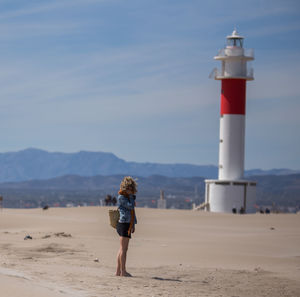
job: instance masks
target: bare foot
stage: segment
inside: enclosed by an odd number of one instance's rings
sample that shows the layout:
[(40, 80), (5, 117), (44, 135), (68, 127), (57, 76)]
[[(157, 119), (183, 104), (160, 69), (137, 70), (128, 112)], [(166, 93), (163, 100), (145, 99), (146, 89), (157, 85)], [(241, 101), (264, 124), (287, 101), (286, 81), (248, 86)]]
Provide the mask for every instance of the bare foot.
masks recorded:
[(115, 275), (116, 276), (120, 276), (121, 274), (121, 272), (117, 271)]
[(125, 271), (126, 272), (121, 273), (120, 276), (127, 277), (131, 277), (133, 276), (129, 273)]

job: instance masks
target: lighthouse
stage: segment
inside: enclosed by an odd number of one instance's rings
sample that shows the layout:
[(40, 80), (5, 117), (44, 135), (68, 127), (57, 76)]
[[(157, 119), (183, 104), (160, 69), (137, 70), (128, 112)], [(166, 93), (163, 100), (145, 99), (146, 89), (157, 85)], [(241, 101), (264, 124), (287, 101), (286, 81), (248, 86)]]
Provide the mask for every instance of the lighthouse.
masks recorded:
[(246, 98), (246, 82), (254, 80), (253, 73), (253, 69), (247, 67), (247, 63), (254, 60), (254, 52), (251, 48), (247, 50), (243, 48), (244, 37), (239, 35), (235, 29), (231, 35), (227, 36), (227, 43), (225, 48), (221, 49), (218, 54), (214, 59), (221, 62), (221, 69), (214, 69), (212, 75), (215, 80), (221, 80), (220, 123), (219, 152), (218, 180), (205, 180), (205, 201), (204, 205), (206, 210), (214, 212), (233, 212), (248, 213), (255, 212), (256, 182), (244, 179), (245, 132)]

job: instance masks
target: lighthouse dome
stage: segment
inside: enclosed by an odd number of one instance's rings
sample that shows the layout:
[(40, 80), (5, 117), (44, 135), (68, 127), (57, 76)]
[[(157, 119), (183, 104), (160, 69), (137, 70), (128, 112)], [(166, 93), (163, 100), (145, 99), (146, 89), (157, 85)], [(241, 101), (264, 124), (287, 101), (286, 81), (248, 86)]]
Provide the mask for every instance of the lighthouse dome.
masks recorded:
[(227, 39), (244, 39), (244, 37), (240, 35), (239, 34), (236, 29), (237, 28), (235, 28), (232, 33), (232, 34), (227, 36)]

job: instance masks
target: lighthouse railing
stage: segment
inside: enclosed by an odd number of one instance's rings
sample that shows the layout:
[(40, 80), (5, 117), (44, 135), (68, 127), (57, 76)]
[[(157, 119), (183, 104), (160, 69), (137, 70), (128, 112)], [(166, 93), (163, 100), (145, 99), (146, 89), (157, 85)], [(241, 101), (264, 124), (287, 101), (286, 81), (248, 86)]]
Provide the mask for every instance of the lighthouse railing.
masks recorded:
[(238, 76), (232, 75), (228, 75), (224, 74), (224, 73), (221, 69), (215, 68), (213, 69), (209, 75), (209, 78), (213, 79), (217, 79), (234, 78), (240, 78), (249, 80), (253, 80), (254, 78), (254, 71), (252, 67), (248, 67), (246, 71), (246, 74), (242, 75), (236, 75)]
[(223, 48), (219, 50), (217, 56), (224, 57), (226, 56), (225, 49), (226, 48)]
[(250, 48), (248, 49), (244, 49), (244, 56), (254, 58), (254, 49)]
[[(247, 57), (255, 59), (254, 58), (254, 49), (250, 48), (248, 49), (244, 49), (244, 56)], [(220, 57), (227, 57), (228, 55), (226, 53), (226, 48), (223, 48), (219, 50), (217, 56)]]
[(254, 71), (252, 67), (248, 68), (247, 69), (247, 76), (248, 78), (252, 78), (253, 80), (254, 76)]

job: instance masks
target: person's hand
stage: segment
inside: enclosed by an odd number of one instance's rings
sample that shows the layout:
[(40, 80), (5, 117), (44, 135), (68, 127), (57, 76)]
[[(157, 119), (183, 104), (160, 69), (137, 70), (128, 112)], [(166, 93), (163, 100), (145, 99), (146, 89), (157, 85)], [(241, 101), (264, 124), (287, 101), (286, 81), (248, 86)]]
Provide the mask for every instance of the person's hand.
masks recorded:
[(131, 230), (131, 233), (134, 233), (135, 231), (135, 226), (133, 226)]

